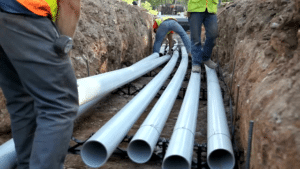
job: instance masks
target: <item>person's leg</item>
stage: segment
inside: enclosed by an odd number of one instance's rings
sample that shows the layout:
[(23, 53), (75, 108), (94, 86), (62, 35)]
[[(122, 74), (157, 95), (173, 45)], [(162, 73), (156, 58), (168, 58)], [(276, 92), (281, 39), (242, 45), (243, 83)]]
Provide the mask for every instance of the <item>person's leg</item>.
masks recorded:
[(215, 45), (215, 41), (218, 35), (218, 34), (217, 15), (215, 14), (207, 13), (206, 11), (206, 17), (204, 18), (204, 22), (203, 22), (205, 27), (206, 35), (206, 39), (205, 44), (203, 48), (203, 61), (206, 61), (210, 59), (211, 58), (212, 50)]
[(153, 53), (157, 52), (158, 54), (160, 50), (160, 48), (165, 37), (170, 30), (169, 31), (169, 27), (167, 23), (166, 22), (166, 21), (162, 23), (161, 24), (157, 30), (156, 34), (155, 41), (153, 49)]
[(36, 127), (36, 113), (34, 110), (34, 104), (33, 99), (24, 89), (19, 79), (19, 76), (7, 57), (1, 46), (0, 47), (0, 86), (2, 89), (6, 99), (6, 106), (10, 114), (11, 122), (12, 136), (13, 136), (18, 159), (17, 161), (18, 169), (29, 169), (30, 154), (31, 154), (33, 140)]
[(191, 47), (192, 61), (192, 65), (196, 65), (200, 66), (200, 65), (202, 62), (202, 56), (201, 37), (201, 28), (203, 21), (204, 13), (202, 12), (191, 12), (190, 17), (188, 18), (190, 26), (190, 30), (191, 34), (190, 33), (191, 39)]
[(173, 43), (173, 34), (170, 33), (167, 35), (168, 39), (169, 43), (168, 41), (169, 45), (169, 49), (168, 53), (171, 54), (172, 53)]
[(37, 114), (36, 122), (37, 126), (35, 132), (30, 161), (30, 169), (62, 169), (64, 161), (73, 129), (73, 123), (77, 113), (78, 107), (78, 102), (77, 81), (70, 60), (69, 56), (59, 56), (54, 50), (54, 41), (58, 38), (59, 34), (50, 20), (46, 18), (40, 18), (40, 19), (8, 14), (0, 13), (0, 34), (1, 44), (10, 61), (14, 67), (26, 92), (34, 99), (34, 109)]
[(172, 30), (178, 34), (179, 34), (185, 46), (188, 53), (191, 53), (191, 42), (187, 34), (180, 24), (179, 24), (175, 21), (171, 20), (172, 24), (173, 24), (172, 26)]

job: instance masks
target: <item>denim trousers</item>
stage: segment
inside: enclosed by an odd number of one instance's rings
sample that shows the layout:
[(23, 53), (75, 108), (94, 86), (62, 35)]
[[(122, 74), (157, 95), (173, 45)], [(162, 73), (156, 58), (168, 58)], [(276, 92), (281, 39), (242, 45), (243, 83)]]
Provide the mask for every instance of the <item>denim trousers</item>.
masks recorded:
[(190, 46), (191, 43), (190, 40), (188, 36), (180, 24), (179, 24), (174, 20), (169, 19), (171, 20), (166, 20), (160, 24), (159, 28), (157, 29), (154, 46), (153, 50), (153, 54), (155, 52), (159, 53), (160, 49), (160, 48), (165, 37), (169, 31), (173, 31), (180, 35), (181, 38), (186, 48), (188, 53), (192, 52), (191, 51)]
[(61, 36), (52, 21), (44, 17), (33, 17), (0, 12), (0, 85), (6, 99), (6, 105), (10, 114), (12, 134), (14, 140), (17, 157), (17, 169), (62, 169), (69, 145), (73, 130), (73, 124), (76, 117), (79, 105), (78, 104), (77, 80), (70, 59), (67, 55), (62, 56), (57, 54), (54, 48), (54, 43), (57, 38)]
[[(192, 61), (192, 65), (199, 65), (204, 61), (206, 61), (210, 59), (212, 52), (213, 47), (215, 46), (215, 41), (218, 35), (217, 15), (212, 13), (208, 13), (207, 11), (203, 12), (191, 12), (189, 19), (190, 28), (191, 34), (191, 47)], [(201, 40), (201, 31), (202, 25), (203, 23), (205, 28), (206, 34), (206, 39), (204, 45), (202, 49)]]

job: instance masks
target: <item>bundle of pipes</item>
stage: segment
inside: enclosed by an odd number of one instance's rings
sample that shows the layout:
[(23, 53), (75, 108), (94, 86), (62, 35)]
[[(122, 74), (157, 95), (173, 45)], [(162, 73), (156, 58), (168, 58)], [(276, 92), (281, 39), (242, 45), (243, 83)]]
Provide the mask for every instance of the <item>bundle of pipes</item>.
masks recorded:
[(224, 169), (222, 168), (231, 169), (235, 166), (235, 158), (233, 153), (232, 144), (230, 138), (229, 130), (226, 117), (221, 91), (216, 73), (216, 71), (205, 66), (206, 70), (207, 79), (207, 83), (208, 89), (207, 88), (208, 101), (207, 106), (208, 104), (207, 117), (208, 124), (207, 133), (208, 133), (207, 138), (208, 145), (207, 154), (207, 159), (209, 167), (213, 169)]
[[(138, 78), (156, 68), (164, 63), (171, 58), (169, 56), (165, 56), (158, 58), (159, 53), (155, 53), (145, 58), (148, 61), (144, 61), (144, 59), (129, 67), (98, 75), (88, 77), (77, 80), (79, 96), (79, 109), (77, 115), (77, 117), (84, 113), (101, 99), (114, 90)], [(0, 146), (0, 169), (11, 169), (16, 167), (16, 162), (17, 158), (15, 149), (15, 145), (13, 139), (10, 140)]]
[(113, 117), (87, 141), (83, 146), (81, 152), (81, 157), (84, 163), (90, 167), (95, 168), (100, 167), (105, 164), (108, 159), (126, 135), (133, 125), (144, 111), (150, 103), (173, 70), (176, 64), (179, 55), (177, 50), (169, 62), (151, 81), (148, 85), (127, 104)]
[(127, 151), (129, 156), (131, 160), (137, 163), (144, 163), (148, 161), (151, 157), (162, 130), (166, 122), (170, 112), (176, 99), (178, 94), (187, 69), (188, 63), (188, 56), (184, 47), (182, 49), (182, 59), (180, 65), (173, 78), (147, 117), (129, 144)]

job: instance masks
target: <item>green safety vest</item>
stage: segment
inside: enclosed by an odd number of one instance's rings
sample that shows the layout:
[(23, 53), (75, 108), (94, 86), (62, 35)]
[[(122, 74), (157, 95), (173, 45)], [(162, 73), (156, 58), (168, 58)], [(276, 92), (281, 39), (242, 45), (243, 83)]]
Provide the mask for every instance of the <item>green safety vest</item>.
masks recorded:
[[(160, 19), (155, 19), (156, 22), (158, 26), (159, 27), (162, 22), (172, 17), (163, 17), (162, 19), (158, 18)], [(167, 33), (168, 34), (170, 34), (171, 31)]]
[(160, 26), (161, 23), (166, 20), (172, 18), (170, 17), (166, 16), (168, 17), (163, 17), (162, 19), (158, 18), (160, 19), (155, 19), (155, 21), (156, 21), (158, 26)]
[(188, 10), (186, 11), (191, 12), (205, 12), (206, 8), (209, 13), (215, 13), (216, 15), (217, 11), (217, 7), (219, 0), (189, 0), (188, 6)]
[(156, 22), (159, 28), (160, 24), (165, 20), (160, 19), (155, 19)]

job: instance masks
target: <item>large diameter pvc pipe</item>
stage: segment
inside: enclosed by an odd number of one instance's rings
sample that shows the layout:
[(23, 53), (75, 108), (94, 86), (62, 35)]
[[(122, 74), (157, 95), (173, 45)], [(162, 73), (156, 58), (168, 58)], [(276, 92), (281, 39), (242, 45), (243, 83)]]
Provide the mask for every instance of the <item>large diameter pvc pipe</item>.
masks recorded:
[(233, 153), (232, 144), (230, 139), (230, 135), (222, 97), (221, 91), (216, 73), (216, 71), (205, 66), (207, 75), (208, 99), (207, 119), (208, 123), (207, 133), (207, 141), (208, 145), (207, 152), (207, 159), (209, 167), (213, 169), (232, 169), (235, 164), (235, 158)]
[[(131, 160), (137, 163), (144, 163), (148, 161), (151, 157), (162, 130), (168, 117), (171, 110), (178, 94), (187, 69), (188, 63), (188, 57), (186, 52), (183, 52), (182, 60), (178, 69), (176, 73), (163, 93), (147, 117), (129, 144), (127, 151), (129, 156)], [(185, 51), (184, 47), (182, 51)]]
[(133, 65), (143, 63), (141, 62), (145, 62), (158, 58), (159, 57), (159, 53), (156, 52), (147, 57), (133, 64)]
[[(159, 57), (159, 53), (156, 53), (156, 52), (152, 54), (147, 57), (146, 57), (143, 59), (139, 61), (132, 65), (143, 63), (141, 62), (146, 62), (150, 61)], [(178, 44), (177, 40), (175, 40), (175, 45), (174, 43), (173, 50), (175, 50), (176, 49)], [(160, 48), (161, 53), (165, 53), (163, 52), (165, 48), (165, 43), (161, 48), (161, 50)]]
[(15, 149), (15, 145), (13, 139), (11, 139), (5, 143), (4, 144), (0, 146), (0, 168), (3, 169), (11, 169), (16, 167), (17, 165), (17, 155)]
[(166, 44), (162, 44), (161, 49), (160, 47), (160, 52), (158, 53), (164, 54), (165, 52)]
[[(79, 109), (77, 114), (77, 118), (84, 113), (101, 99), (114, 90), (123, 85), (138, 78), (152, 70), (156, 68), (167, 61), (171, 56), (164, 56), (159, 58), (154, 59), (147, 62), (137, 62), (136, 64), (129, 67), (98, 75), (88, 77), (77, 80), (78, 87), (79, 101)], [(11, 139), (0, 146), (0, 169), (10, 169), (17, 165), (17, 157), (14, 143), (13, 139)], [(147, 57), (153, 57), (153, 54)]]
[(109, 72), (102, 74), (81, 79), (77, 79), (79, 98), (79, 103), (83, 106), (79, 107), (78, 116), (80, 116), (83, 112), (87, 111), (90, 107), (98, 102), (106, 95), (125, 84), (130, 82), (156, 68), (170, 59), (170, 56), (164, 56), (159, 58), (158, 58), (145, 62), (143, 61), (137, 64), (135, 64), (129, 67)]
[(84, 163), (88, 166), (93, 168), (100, 167), (105, 164), (105, 163), (120, 143), (136, 121), (140, 116), (149, 104), (161, 87), (172, 71), (175, 66), (176, 62), (178, 58), (178, 51), (173, 56), (169, 62), (164, 68), (146, 87), (127, 104), (114, 116), (99, 130), (83, 145), (81, 152), (81, 157)]
[(187, 91), (184, 98), (181, 109), (169, 144), (162, 166), (163, 169), (190, 169), (191, 167), (193, 151), (195, 133), (197, 121), (198, 107), (199, 103), (200, 85), (200, 73), (196, 73), (192, 72), (191, 75), (188, 86)]

